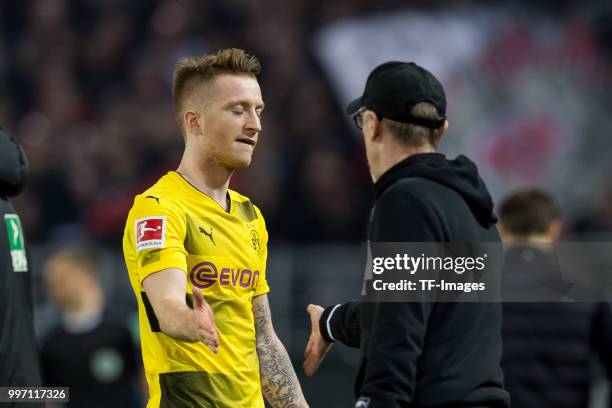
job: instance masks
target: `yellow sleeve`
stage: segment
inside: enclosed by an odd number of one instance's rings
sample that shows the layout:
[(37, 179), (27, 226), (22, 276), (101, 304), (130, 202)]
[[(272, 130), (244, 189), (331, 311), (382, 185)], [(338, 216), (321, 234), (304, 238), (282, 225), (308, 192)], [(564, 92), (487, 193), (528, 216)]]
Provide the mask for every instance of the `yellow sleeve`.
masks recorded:
[(158, 201), (151, 198), (137, 197), (131, 212), (131, 223), (128, 227), (132, 229), (130, 236), (133, 240), (132, 245), (134, 245), (136, 257), (136, 269), (139, 283), (153, 273), (170, 268), (176, 268), (187, 271), (187, 253), (184, 247), (184, 240), (186, 232), (186, 217), (174, 204), (163, 199)]
[(261, 250), (261, 274), (255, 289), (254, 297), (255, 296), (266, 294), (270, 291), (267, 281), (266, 275), (267, 263), (267, 257), (268, 251), (267, 247), (268, 243), (268, 234), (263, 216), (260, 211), (257, 207), (255, 207), (261, 221), (259, 224), (259, 235), (261, 238), (260, 246)]

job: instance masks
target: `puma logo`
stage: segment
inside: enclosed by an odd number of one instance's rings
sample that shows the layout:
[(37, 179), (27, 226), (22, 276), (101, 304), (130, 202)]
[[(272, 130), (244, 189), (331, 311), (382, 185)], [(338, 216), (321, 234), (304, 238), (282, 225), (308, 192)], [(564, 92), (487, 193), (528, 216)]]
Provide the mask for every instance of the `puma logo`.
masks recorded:
[(213, 235), (213, 230), (211, 226), (210, 231), (210, 233), (205, 230), (201, 227), (198, 227), (200, 232), (209, 237), (215, 247), (216, 245), (216, 244), (213, 238), (212, 233)]
[(149, 195), (149, 196), (144, 197), (147, 198), (148, 198), (156, 200), (158, 204), (160, 203), (159, 198), (154, 196)]

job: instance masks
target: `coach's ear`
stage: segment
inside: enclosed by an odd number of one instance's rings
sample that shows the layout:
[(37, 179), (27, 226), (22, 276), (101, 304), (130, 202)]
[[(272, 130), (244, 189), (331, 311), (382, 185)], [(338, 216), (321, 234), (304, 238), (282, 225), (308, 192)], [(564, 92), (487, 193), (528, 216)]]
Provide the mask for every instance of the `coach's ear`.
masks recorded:
[(379, 142), (381, 137), (382, 131), (382, 122), (374, 111), (366, 110), (363, 114), (363, 131), (364, 137), (374, 142)]
[(438, 133), (436, 136), (435, 142), (435, 146), (437, 146), (440, 141), (441, 139), (442, 141), (442, 136), (445, 134), (448, 129), (448, 120), (445, 120), (444, 123), (440, 129), (438, 129)]
[(448, 129), (449, 125), (448, 120), (445, 120), (444, 124), (439, 130), (436, 136), (435, 141), (435, 142), (436, 147), (439, 143), (442, 137), (446, 132)]

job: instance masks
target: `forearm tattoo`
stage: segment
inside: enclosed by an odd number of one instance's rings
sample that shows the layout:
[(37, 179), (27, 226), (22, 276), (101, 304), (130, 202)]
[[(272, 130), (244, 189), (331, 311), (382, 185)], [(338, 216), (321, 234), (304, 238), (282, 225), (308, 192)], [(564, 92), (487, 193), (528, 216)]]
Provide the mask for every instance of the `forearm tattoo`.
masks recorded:
[(272, 328), (270, 311), (267, 299), (254, 299), (253, 308), (257, 340), (257, 350), (259, 361), (262, 391), (269, 403), (275, 408), (301, 408), (301, 390), (294, 370), (288, 355)]

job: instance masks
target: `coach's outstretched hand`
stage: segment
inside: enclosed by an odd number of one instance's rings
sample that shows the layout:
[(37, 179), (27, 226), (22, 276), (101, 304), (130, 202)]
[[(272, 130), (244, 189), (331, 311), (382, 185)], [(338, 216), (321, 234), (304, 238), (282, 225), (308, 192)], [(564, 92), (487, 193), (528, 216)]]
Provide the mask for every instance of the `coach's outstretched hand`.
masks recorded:
[(213, 315), (212, 309), (203, 296), (199, 288), (193, 287), (192, 291), (194, 298), (193, 310), (195, 322), (196, 338), (206, 344), (213, 352), (217, 353), (219, 344), (219, 338)]
[(306, 310), (310, 316), (311, 324), (311, 332), (304, 354), (305, 362), (304, 360), (303, 367), (306, 375), (311, 377), (315, 373), (332, 345), (332, 343), (327, 342), (321, 335), (319, 327), (319, 321), (324, 310), (321, 306), (309, 304)]

